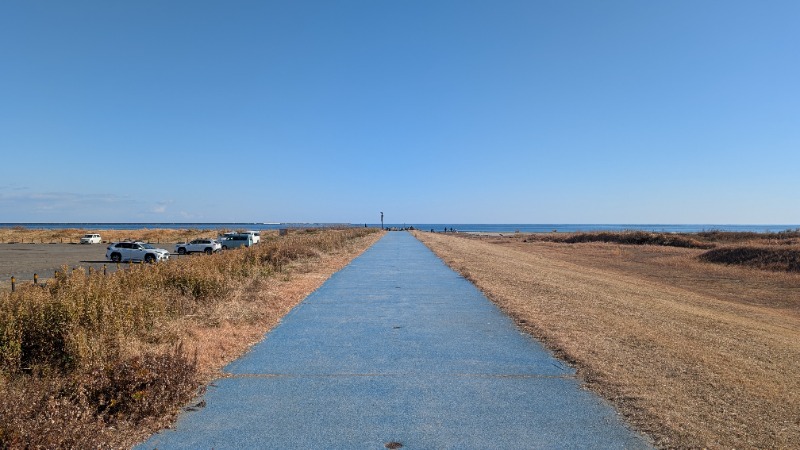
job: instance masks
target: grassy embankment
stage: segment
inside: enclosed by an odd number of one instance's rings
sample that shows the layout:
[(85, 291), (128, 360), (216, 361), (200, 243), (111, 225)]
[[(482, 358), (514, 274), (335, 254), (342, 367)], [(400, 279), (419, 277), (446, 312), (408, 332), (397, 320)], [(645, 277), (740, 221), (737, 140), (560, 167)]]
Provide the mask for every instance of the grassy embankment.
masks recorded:
[[(574, 365), (587, 386), (611, 401), (633, 426), (651, 435), (659, 448), (795, 448), (800, 439), (800, 276), (793, 262), (800, 249), (800, 231), (767, 235), (711, 232), (680, 236), (643, 233), (608, 233), (525, 235), (479, 238), (416, 232), (417, 236), (515, 319), (521, 328), (544, 341), (557, 355)], [(738, 249), (759, 248), (760, 259)], [(716, 254), (724, 255), (720, 264), (707, 262)]]
[[(126, 447), (170, 422), (180, 406), (192, 398), (202, 384), (212, 378), (225, 363), (240, 354), (309, 293), (381, 236), (372, 229), (298, 231), (287, 237), (268, 236), (262, 243), (249, 249), (239, 249), (213, 255), (199, 255), (152, 265), (137, 265), (108, 275), (65, 270), (43, 288), (27, 284), (14, 293), (0, 293), (0, 448), (55, 448)], [(148, 240), (174, 240), (172, 230)]]

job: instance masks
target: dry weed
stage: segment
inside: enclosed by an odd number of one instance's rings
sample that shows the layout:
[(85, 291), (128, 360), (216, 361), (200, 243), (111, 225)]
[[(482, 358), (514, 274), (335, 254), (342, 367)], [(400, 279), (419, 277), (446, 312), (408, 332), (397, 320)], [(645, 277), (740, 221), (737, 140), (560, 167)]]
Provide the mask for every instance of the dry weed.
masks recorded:
[(695, 258), (702, 251), (682, 248), (604, 244), (564, 244), (545, 242), (524, 242), (520, 239), (472, 239), (418, 232), (417, 236), (454, 268), (468, 273), (471, 280), (528, 331), (541, 339), (560, 356), (575, 365), (588, 386), (613, 402), (634, 426), (651, 435), (661, 448), (792, 448), (800, 441), (800, 296), (800, 275), (705, 264)]
[(202, 381), (207, 381), (226, 362), (242, 352), (310, 292), (379, 237), (373, 229), (330, 229), (311, 233), (293, 233), (286, 237), (269, 236), (259, 245), (212, 255), (199, 255), (152, 265), (137, 265), (109, 274), (62, 270), (47, 287), (24, 285), (15, 292), (0, 293), (0, 448), (46, 447), (126, 447), (166, 422), (192, 394)]
[[(154, 243), (172, 243), (200, 238), (214, 238), (225, 232), (242, 230), (218, 229), (145, 229), (112, 230), (96, 229), (36, 229), (17, 226), (8, 228), (0, 228), (0, 243), (78, 243), (83, 235), (93, 233), (100, 234), (103, 242), (114, 242), (126, 240), (135, 240)], [(261, 232), (262, 237), (277, 236), (278, 230), (266, 230)]]

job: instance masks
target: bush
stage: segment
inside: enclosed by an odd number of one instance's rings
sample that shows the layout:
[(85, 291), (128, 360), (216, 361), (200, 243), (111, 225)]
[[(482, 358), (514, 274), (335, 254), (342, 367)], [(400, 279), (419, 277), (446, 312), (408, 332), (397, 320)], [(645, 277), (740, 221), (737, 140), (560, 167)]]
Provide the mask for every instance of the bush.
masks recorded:
[(630, 245), (651, 245), (668, 246), (686, 248), (696, 248), (707, 249), (715, 246), (712, 244), (704, 243), (697, 240), (680, 235), (667, 233), (652, 233), (641, 231), (629, 231), (627, 232), (606, 232), (584, 233), (572, 233), (565, 236), (559, 235), (546, 235), (538, 239), (554, 242), (571, 243), (569, 244), (595, 242), (614, 243)]
[(780, 232), (770, 233), (744, 232), (730, 232), (726, 231), (712, 230), (696, 233), (696, 236), (704, 241), (711, 242), (734, 243), (752, 241), (793, 241), (800, 238), (800, 229), (791, 230), (791, 228)]
[(730, 265), (739, 265), (775, 271), (800, 272), (800, 250), (747, 247), (736, 247), (732, 248), (722, 248), (709, 251), (699, 255), (699, 259), (707, 262)]
[(80, 392), (83, 396), (82, 400), (93, 410), (94, 414), (108, 423), (114, 422), (116, 417), (123, 417), (127, 420), (135, 422), (160, 413), (167, 407), (185, 400), (193, 392), (196, 373), (196, 358), (187, 358), (179, 344), (172, 353), (161, 354), (149, 353), (115, 361), (102, 368), (95, 368), (84, 376), (73, 381), (72, 392)]
[(174, 351), (162, 354), (150, 353), (111, 362), (104, 367), (100, 367), (63, 377), (45, 376), (14, 379), (0, 386), (0, 448), (105, 448), (116, 439), (120, 439), (118, 429), (135, 425), (187, 401), (194, 395), (196, 387), (195, 362), (185, 356), (177, 346)]

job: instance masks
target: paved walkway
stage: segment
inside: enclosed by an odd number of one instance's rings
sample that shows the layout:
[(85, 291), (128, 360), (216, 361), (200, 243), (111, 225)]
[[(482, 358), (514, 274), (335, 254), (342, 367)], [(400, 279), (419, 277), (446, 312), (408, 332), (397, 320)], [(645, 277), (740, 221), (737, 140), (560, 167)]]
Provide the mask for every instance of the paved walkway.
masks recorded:
[(153, 436), (140, 448), (230, 448), (383, 449), (394, 441), (409, 449), (647, 448), (647, 441), (627, 429), (609, 406), (579, 386), (573, 371), (552, 357), (536, 342), (520, 332), (509, 319), (467, 281), (454, 272), (409, 233), (392, 231), (295, 308), (259, 345), (224, 370), (231, 376), (215, 381), (204, 396), (206, 407), (182, 414), (175, 428)]

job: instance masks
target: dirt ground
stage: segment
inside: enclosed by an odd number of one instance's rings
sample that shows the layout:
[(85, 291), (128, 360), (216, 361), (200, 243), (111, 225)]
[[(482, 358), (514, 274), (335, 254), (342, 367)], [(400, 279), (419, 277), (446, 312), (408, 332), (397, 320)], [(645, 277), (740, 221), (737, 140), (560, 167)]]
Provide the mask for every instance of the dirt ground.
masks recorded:
[(417, 232), (417, 236), (515, 319), (521, 328), (544, 341), (552, 351), (576, 367), (586, 386), (610, 400), (632, 425), (650, 435), (661, 448), (797, 448), (800, 434), (800, 275), (704, 263), (696, 258), (703, 251), (670, 247), (590, 243), (525, 242), (522, 238), (497, 237), (471, 238)]
[[(110, 242), (126, 240), (138, 240), (151, 243), (157, 247), (173, 252), (175, 243), (188, 241), (196, 238), (215, 237), (220, 233), (232, 230), (164, 229), (100, 230), (92, 229), (30, 229), (22, 227), (0, 228), (0, 290), (7, 290), (11, 288), (10, 278), (15, 277), (17, 283), (28, 283), (33, 281), (34, 274), (38, 275), (40, 282), (44, 282), (65, 265), (70, 268), (82, 267), (86, 269), (102, 270), (105, 263), (107, 272), (115, 270), (116, 266), (105, 259), (106, 249)], [(103, 244), (79, 244), (81, 236), (90, 233), (96, 233), (102, 236)], [(262, 233), (262, 237), (278, 234), (276, 230)], [(184, 257), (172, 253), (171, 258)]]
[[(13, 243), (15, 244), (0, 244), (0, 289), (10, 289), (10, 280), (12, 276), (16, 278), (16, 284), (33, 282), (34, 274), (38, 275), (40, 282), (44, 282), (48, 279), (53, 277), (56, 270), (60, 270), (65, 265), (70, 268), (80, 267), (102, 271), (105, 265), (108, 272), (116, 270), (116, 265), (105, 259), (105, 254), (108, 244), (63, 244), (59, 243), (43, 244)], [(164, 243), (156, 245), (172, 252), (175, 244), (169, 243)], [(185, 257), (175, 254), (171, 254), (170, 258)]]

